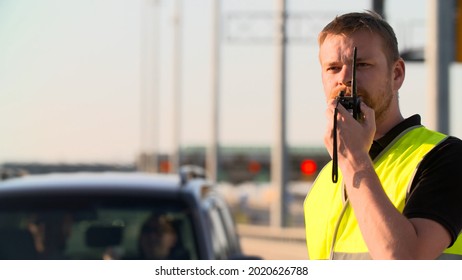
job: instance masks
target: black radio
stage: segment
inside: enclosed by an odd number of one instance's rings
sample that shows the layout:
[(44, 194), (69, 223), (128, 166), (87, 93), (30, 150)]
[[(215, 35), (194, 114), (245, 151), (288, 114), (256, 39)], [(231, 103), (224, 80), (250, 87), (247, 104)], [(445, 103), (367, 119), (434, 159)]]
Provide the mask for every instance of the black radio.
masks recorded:
[(351, 92), (351, 96), (345, 96), (345, 91), (341, 91), (337, 97), (338, 103), (342, 104), (345, 108), (351, 112), (353, 116), (356, 120), (359, 120), (360, 116), (360, 100), (358, 96), (357, 97), (356, 80), (356, 63), (357, 49), (358, 48), (354, 47), (352, 71)]
[[(339, 103), (344, 107), (351, 112), (354, 119), (359, 120), (361, 115), (360, 108), (360, 100), (357, 94), (356, 83), (356, 63), (357, 49), (358, 48), (354, 47), (353, 54), (352, 70), (351, 91), (351, 96), (345, 96), (345, 91), (340, 91), (339, 95), (336, 97), (337, 103), (337, 107)], [(333, 147), (332, 170), (332, 180), (335, 184), (338, 180), (338, 166), (337, 143), (337, 109), (336, 107), (334, 112), (333, 137)]]

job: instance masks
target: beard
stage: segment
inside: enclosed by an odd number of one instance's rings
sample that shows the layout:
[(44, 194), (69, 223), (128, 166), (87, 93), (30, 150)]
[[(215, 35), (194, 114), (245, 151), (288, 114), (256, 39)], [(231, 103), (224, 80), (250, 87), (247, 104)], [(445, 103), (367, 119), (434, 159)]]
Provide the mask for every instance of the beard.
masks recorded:
[(370, 94), (367, 90), (358, 89), (358, 94), (363, 102), (369, 107), (373, 109), (375, 113), (375, 120), (377, 124), (381, 123), (385, 119), (387, 118), (388, 112), (390, 110), (392, 101), (394, 96), (391, 84), (389, 81), (385, 81), (384, 86), (377, 90), (374, 94)]
[[(377, 124), (381, 123), (382, 121), (386, 119), (391, 108), (394, 96), (391, 81), (387, 78), (379, 88), (374, 88), (373, 92), (367, 90), (361, 87), (357, 87), (357, 94), (361, 100), (363, 102), (369, 107), (374, 110), (375, 114), (375, 120)], [(346, 96), (352, 96), (351, 90), (350, 86), (343, 85), (333, 88), (328, 96), (328, 100), (330, 99), (334, 99), (339, 96), (339, 91), (344, 91)]]

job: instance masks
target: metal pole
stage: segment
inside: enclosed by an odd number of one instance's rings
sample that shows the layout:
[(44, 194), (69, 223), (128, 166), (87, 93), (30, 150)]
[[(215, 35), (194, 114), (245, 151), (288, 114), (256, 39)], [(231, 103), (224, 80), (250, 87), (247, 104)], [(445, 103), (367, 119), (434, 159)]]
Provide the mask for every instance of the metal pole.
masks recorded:
[(386, 0), (372, 0), (373, 7), (373, 11), (374, 11), (380, 15), (385, 19), (384, 5), (384, 1)]
[(275, 129), (275, 135), (274, 146), (272, 150), (271, 161), (271, 176), (272, 184), (276, 189), (278, 199), (273, 205), (271, 216), (271, 225), (274, 227), (283, 227), (287, 226), (287, 208), (286, 189), (288, 180), (287, 177), (287, 152), (286, 129), (286, 0), (276, 0), (277, 10), (275, 34), (276, 42), (276, 61), (275, 96), (276, 100)]
[(428, 70), (428, 99), (430, 118), (429, 126), (434, 129), (443, 133), (449, 133), (449, 74), (449, 67), (454, 58), (454, 23), (455, 17), (454, 12), (455, 4), (454, 0), (441, 1), (437, 0), (429, 0), (429, 9), (430, 14), (428, 22), (428, 38), (426, 52), (426, 59)]
[(153, 54), (151, 61), (153, 66), (152, 85), (152, 93), (153, 97), (152, 106), (153, 106), (152, 113), (153, 126), (152, 143), (153, 148), (151, 158), (152, 156), (152, 172), (158, 172), (159, 170), (158, 166), (159, 142), (159, 127), (160, 125), (159, 120), (160, 96), (159, 77), (160, 73), (159, 69), (160, 55), (160, 9), (159, 11), (160, 5), (159, 4), (160, 0), (154, 0), (153, 14), (154, 13), (152, 25), (154, 29), (152, 36), (153, 42), (152, 50)]
[(209, 178), (212, 182), (218, 182), (219, 153), (219, 104), (220, 82), (220, 32), (221, 26), (220, 15), (221, 5), (220, 0), (212, 0), (212, 44), (211, 85), (211, 135), (210, 144), (208, 148), (206, 167)]
[(147, 137), (147, 114), (146, 105), (147, 101), (146, 78), (146, 37), (146, 12), (145, 2), (141, 0), (140, 7), (140, 69), (140, 134), (140, 151), (137, 163), (137, 169), (143, 171), (147, 171), (147, 147), (146, 143)]
[(171, 163), (171, 173), (178, 173), (181, 162), (181, 103), (181, 70), (181, 57), (182, 52), (181, 43), (181, 8), (182, 0), (176, 0), (173, 21), (174, 34), (173, 39), (173, 46), (174, 50), (173, 55), (173, 112), (173, 147)]
[(159, 0), (141, 1), (141, 41), (140, 45), (141, 49), (140, 73), (141, 79), (140, 83), (141, 99), (140, 106), (141, 122), (140, 126), (141, 132), (140, 138), (141, 150), (139, 161), (139, 167), (142, 171), (149, 172), (158, 172), (158, 159), (159, 127), (158, 115), (159, 99), (159, 37), (160, 24), (159, 7)]

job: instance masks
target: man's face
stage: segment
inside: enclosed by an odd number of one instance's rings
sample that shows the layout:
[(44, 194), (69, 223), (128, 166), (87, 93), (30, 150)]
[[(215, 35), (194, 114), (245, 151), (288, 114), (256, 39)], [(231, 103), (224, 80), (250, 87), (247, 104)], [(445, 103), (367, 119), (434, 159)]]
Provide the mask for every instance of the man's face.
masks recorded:
[(356, 80), (357, 92), (363, 102), (375, 110), (376, 121), (379, 122), (386, 117), (392, 103), (393, 98), (401, 84), (396, 88), (394, 81), (394, 66), (389, 67), (385, 54), (383, 50), (381, 38), (367, 31), (359, 31), (349, 36), (328, 34), (320, 47), (319, 56), (322, 72), (322, 80), (327, 101), (328, 100), (335, 98), (341, 90), (346, 90), (348, 96), (350, 92), (352, 73), (353, 48), (357, 46)]
[(151, 259), (163, 259), (167, 258), (171, 250), (175, 245), (177, 241), (177, 235), (173, 227), (166, 221), (159, 217), (155, 217), (148, 221), (148, 225), (143, 228), (140, 242), (146, 258)]

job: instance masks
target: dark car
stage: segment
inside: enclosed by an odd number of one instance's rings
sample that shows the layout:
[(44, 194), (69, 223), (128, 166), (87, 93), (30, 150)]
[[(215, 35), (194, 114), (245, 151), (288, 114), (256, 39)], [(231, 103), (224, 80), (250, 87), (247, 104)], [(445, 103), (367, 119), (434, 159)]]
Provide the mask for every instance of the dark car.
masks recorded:
[(190, 169), (180, 175), (157, 175), (137, 173), (89, 173), (34, 175), (10, 179), (0, 182), (0, 259), (177, 259), (255, 259), (243, 255), (235, 228), (234, 221), (225, 202), (213, 186)]

